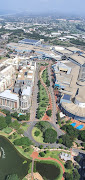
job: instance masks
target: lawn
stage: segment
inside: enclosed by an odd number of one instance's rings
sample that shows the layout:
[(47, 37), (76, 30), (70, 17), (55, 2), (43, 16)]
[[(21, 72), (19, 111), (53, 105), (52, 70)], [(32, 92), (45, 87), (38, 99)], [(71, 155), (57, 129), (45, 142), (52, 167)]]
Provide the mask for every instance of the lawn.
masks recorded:
[[(60, 155), (61, 151), (47, 151), (47, 152), (44, 157), (51, 157), (56, 159), (60, 161), (63, 165), (64, 167), (65, 164), (66, 163), (59, 158), (59, 153)], [(71, 173), (72, 170), (68, 169), (65, 168), (65, 172)], [(62, 151), (63, 151), (63, 150), (62, 149)]]
[(26, 122), (26, 125), (25, 122), (23, 126), (23, 124), (19, 127), (25, 131), (27, 131), (27, 130), (29, 126)]
[(47, 78), (48, 78), (47, 75), (48, 77), (47, 69), (45, 69), (42, 74), (42, 78), (45, 84), (46, 84)]
[(9, 127), (7, 127), (2, 130), (2, 131), (8, 134), (10, 134), (12, 131), (13, 130)]
[[(43, 133), (40, 131), (41, 130), (36, 127), (34, 127), (32, 131), (32, 135), (35, 141), (42, 143), (44, 143), (43, 140)], [(36, 137), (34, 134), (37, 130), (38, 131), (40, 132), (39, 136)]]
[(38, 119), (41, 119), (45, 113), (46, 110), (48, 105), (48, 101), (49, 101), (47, 93), (45, 89), (41, 83), (39, 93), (39, 100), (38, 111), (40, 114), (40, 118)]
[(30, 147), (29, 152), (24, 152), (24, 149), (19, 146), (15, 146), (18, 151), (24, 156), (29, 159), (31, 159), (30, 155), (32, 154), (33, 150), (30, 146), (29, 149)]

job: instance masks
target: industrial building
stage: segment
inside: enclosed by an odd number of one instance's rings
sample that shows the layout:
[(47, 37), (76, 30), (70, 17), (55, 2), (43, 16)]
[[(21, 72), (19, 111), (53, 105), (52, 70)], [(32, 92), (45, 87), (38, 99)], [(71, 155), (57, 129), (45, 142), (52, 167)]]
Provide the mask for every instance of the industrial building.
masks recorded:
[(58, 88), (62, 95), (61, 99), (60, 100), (59, 106), (61, 110), (64, 114), (77, 120), (79, 120), (85, 122), (85, 98), (84, 94), (85, 90), (85, 62), (84, 64), (80, 66), (76, 64), (71, 61), (71, 62), (67, 60), (68, 61), (58, 62), (52, 66), (53, 72), (54, 70), (55, 83), (54, 88)]
[(39, 40), (28, 39), (24, 39), (18, 42), (21, 44), (25, 44), (37, 46), (41, 44), (41, 41)]

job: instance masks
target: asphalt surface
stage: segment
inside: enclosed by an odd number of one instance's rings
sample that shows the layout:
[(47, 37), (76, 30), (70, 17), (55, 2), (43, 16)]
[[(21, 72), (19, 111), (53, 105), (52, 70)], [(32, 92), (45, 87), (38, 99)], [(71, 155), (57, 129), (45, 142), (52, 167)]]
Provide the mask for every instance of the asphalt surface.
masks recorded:
[[(34, 138), (32, 136), (32, 130), (35, 125), (38, 121), (34, 121), (36, 122), (28, 122), (26, 123), (30, 125), (27, 130), (28, 131), (24, 132), (24, 136), (28, 137), (34, 144), (36, 146), (44, 145), (43, 146), (45, 149), (48, 145), (50, 148), (59, 148), (61, 146), (65, 148), (67, 148), (65, 146), (60, 144), (55, 143), (49, 144), (51, 143), (40, 143), (34, 140)], [(51, 123), (50, 124), (55, 128), (55, 125)]]
[(38, 87), (37, 85), (38, 81), (38, 71), (39, 73), (38, 63), (37, 66), (35, 74), (34, 88), (33, 90), (32, 103), (30, 113), (30, 119), (31, 121), (35, 121), (36, 117), (36, 111), (38, 107), (37, 99)]

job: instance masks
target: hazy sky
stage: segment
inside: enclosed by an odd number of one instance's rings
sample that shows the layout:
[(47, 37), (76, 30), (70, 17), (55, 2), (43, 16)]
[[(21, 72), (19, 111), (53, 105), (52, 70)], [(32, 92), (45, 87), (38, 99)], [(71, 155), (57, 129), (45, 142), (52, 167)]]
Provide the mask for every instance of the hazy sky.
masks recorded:
[(21, 11), (36, 12), (38, 13), (43, 12), (52, 12), (50, 11), (55, 12), (70, 13), (75, 14), (73, 13), (78, 14), (85, 14), (85, 0), (0, 0), (0, 11), (1, 9), (4, 10), (17, 10)]

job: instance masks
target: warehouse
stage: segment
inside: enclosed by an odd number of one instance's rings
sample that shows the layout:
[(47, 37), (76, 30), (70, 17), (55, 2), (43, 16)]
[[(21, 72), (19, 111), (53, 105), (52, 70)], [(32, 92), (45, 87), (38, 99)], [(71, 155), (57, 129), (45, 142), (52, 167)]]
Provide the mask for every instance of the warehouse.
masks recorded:
[(41, 41), (39, 40), (28, 39), (24, 39), (18, 42), (21, 44), (25, 44), (32, 45), (36, 46), (41, 44)]

